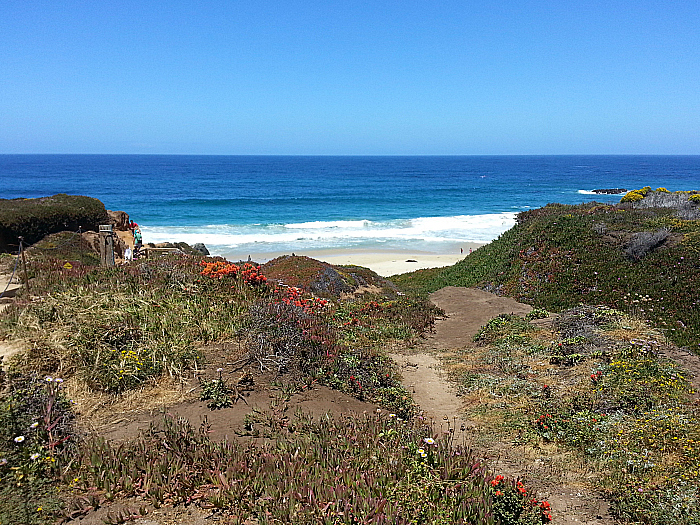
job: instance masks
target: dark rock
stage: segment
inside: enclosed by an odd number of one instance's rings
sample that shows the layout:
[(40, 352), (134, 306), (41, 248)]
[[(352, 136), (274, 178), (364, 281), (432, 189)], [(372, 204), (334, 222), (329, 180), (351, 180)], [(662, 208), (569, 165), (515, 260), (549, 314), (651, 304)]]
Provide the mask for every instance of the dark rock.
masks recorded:
[(628, 189), (618, 188), (614, 188), (610, 189), (597, 189), (591, 190), (594, 192), (592, 193), (601, 194), (618, 194), (627, 193)]
[(313, 293), (322, 296), (337, 296), (343, 293), (348, 293), (353, 291), (354, 287), (347, 283), (338, 271), (331, 267), (327, 267), (314, 281), (310, 283), (310, 288)]
[(206, 256), (210, 255), (210, 253), (206, 247), (203, 243), (194, 243), (196, 244), (192, 245), (192, 249), (193, 249)]

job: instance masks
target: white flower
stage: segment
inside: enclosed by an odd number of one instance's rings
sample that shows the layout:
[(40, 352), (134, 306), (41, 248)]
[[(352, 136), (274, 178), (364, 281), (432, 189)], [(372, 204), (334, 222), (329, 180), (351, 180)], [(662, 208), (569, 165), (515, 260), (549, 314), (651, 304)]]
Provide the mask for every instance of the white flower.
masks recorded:
[(56, 378), (55, 377), (54, 382), (61, 383), (63, 382), (63, 379), (61, 378)]
[(217, 368), (216, 372), (217, 371), (218, 372), (222, 372), (223, 370), (223, 368)]
[(420, 454), (421, 456), (425, 455), (425, 452), (422, 448), (417, 450), (417, 454)]
[(20, 443), (24, 441), (25, 439), (25, 437), (23, 436), (18, 436), (14, 438), (14, 440), (16, 443)]
[(0, 459), (0, 466), (3, 466), (7, 464), (8, 462), (9, 461), (5, 458), (1, 458), (3, 459)]
[(424, 442), (427, 444), (431, 445), (435, 444), (435, 440), (432, 438), (424, 438)]
[(396, 414), (393, 413), (388, 415), (390, 416), (388, 417), (392, 418), (396, 417)]
[(30, 456), (31, 461), (32, 460), (35, 460), (39, 458), (40, 454), (39, 453), (35, 453)]
[(34, 429), (38, 427), (39, 423), (37, 422), (35, 422), (30, 425), (30, 429)]
[(50, 376), (46, 376), (45, 379), (46, 382), (52, 382), (53, 380), (54, 379)]

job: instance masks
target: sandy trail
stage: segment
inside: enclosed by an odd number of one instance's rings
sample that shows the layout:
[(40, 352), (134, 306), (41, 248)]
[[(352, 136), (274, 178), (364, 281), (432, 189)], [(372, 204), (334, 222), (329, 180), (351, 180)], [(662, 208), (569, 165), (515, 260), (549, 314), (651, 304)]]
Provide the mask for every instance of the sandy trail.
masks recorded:
[[(471, 345), (475, 333), (492, 318), (500, 314), (525, 315), (531, 310), (530, 306), (506, 297), (500, 297), (482, 290), (453, 287), (446, 287), (431, 295), (431, 300), (445, 311), (446, 317), (437, 321), (434, 333), (429, 334), (423, 346), (417, 352), (408, 355), (398, 354), (392, 356), (400, 366), (404, 384), (413, 394), (414, 399), (428, 417), (444, 430), (448, 430), (448, 424), (454, 428), (458, 442), (463, 440), (468, 444), (473, 425), (465, 417), (460, 398), (455, 395), (455, 387), (440, 370), (440, 355)], [(608, 511), (607, 502), (579, 484), (552, 483), (542, 468), (546, 461), (532, 463), (520, 455), (507, 443), (496, 443), (488, 450), (476, 452), (490, 459), (490, 466), (500, 473), (513, 477), (522, 477), (529, 486), (536, 488), (538, 497), (551, 502), (554, 519), (553, 523), (567, 525), (593, 524), (606, 525), (615, 523)]]

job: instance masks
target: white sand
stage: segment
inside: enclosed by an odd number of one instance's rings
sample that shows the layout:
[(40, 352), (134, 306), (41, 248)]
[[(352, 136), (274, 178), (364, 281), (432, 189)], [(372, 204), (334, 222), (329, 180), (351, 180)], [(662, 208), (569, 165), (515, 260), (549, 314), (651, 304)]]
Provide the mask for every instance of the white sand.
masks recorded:
[[(367, 251), (359, 250), (331, 249), (294, 253), (299, 256), (306, 256), (335, 265), (355, 265), (369, 268), (384, 277), (410, 272), (420, 269), (450, 266), (463, 259), (469, 254), (471, 250), (475, 250), (486, 243), (465, 243), (455, 245), (453, 253), (442, 253), (420, 252), (405, 250)], [(252, 261), (263, 263), (279, 256), (288, 254), (251, 254)]]

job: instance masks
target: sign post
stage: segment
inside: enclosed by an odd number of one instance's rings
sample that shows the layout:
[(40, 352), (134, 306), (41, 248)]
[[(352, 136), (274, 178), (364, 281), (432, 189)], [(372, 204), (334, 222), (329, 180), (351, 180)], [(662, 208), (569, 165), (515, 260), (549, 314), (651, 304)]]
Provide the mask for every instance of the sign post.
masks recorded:
[(100, 248), (101, 266), (115, 266), (113, 231), (112, 224), (106, 225), (99, 225)]

